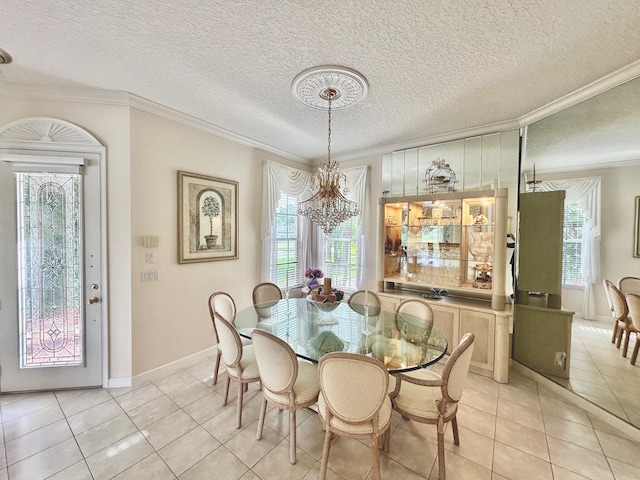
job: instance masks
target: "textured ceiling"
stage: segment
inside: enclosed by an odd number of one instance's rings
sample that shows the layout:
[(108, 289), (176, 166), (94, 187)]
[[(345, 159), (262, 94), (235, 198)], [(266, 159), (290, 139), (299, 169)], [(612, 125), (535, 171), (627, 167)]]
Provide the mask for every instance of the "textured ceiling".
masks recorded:
[(413, 143), (433, 137), (515, 119), (640, 59), (639, 0), (344, 0), (340, 1), (120, 0), (0, 0), (0, 46), (14, 58), (13, 64), (0, 66), (0, 81), (127, 91), (205, 121), (294, 158), (315, 160), (326, 153), (326, 113), (304, 106), (291, 95), (291, 82), (300, 71), (319, 65), (340, 65), (360, 71), (370, 83), (367, 99), (350, 109), (334, 113), (331, 151), (337, 156)]

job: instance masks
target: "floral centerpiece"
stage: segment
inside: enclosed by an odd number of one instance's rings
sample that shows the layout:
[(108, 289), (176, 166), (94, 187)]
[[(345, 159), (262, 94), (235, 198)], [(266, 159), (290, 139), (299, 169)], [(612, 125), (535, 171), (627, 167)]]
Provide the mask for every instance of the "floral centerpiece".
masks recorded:
[(309, 289), (313, 289), (319, 285), (319, 280), (317, 280), (321, 278), (325, 275), (322, 270), (318, 268), (308, 268), (305, 272), (305, 277), (309, 279), (308, 284)]

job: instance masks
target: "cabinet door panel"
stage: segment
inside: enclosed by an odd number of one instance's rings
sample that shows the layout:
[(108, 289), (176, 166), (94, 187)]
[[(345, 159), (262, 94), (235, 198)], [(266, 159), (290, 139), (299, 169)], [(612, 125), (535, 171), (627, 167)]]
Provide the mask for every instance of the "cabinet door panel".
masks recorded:
[(460, 337), (469, 332), (473, 333), (475, 337), (474, 347), (471, 364), (484, 369), (493, 370), (495, 345), (494, 344), (495, 320), (495, 315), (488, 313), (479, 312), (468, 310), (460, 310)]
[(448, 345), (447, 354), (450, 354), (457, 344), (459, 336), (459, 331), (458, 327), (459, 323), (459, 310), (455, 308), (446, 307), (430, 304), (431, 307), (434, 313), (434, 326), (444, 334), (447, 339)]
[(381, 303), (382, 310), (394, 312), (402, 299), (396, 296), (390, 296), (378, 293)]

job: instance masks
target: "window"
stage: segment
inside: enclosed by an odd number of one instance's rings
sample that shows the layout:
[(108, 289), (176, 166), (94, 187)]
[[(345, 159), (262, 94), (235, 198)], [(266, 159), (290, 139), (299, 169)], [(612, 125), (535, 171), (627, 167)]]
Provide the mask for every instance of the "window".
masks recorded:
[(332, 278), (332, 283), (337, 287), (352, 290), (357, 290), (357, 240), (359, 236), (359, 231), (358, 222), (359, 216), (349, 218), (335, 229), (332, 233), (325, 236), (325, 251), (324, 268), (325, 276)]
[(577, 202), (565, 202), (564, 215), (563, 238), (563, 254), (562, 281), (563, 285), (576, 286), (584, 286), (582, 271), (582, 245), (583, 231), (585, 220), (584, 212), (579, 206)]
[(281, 192), (271, 233), (272, 242), (271, 280), (283, 289), (287, 287), (293, 288), (298, 285), (300, 280), (301, 246), (300, 220), (296, 213), (299, 198), (292, 197)]

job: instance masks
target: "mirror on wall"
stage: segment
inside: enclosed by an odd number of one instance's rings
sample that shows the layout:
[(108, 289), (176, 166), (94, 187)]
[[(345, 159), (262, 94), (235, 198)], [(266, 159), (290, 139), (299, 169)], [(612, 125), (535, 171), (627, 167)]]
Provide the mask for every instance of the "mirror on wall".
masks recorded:
[[(571, 358), (569, 378), (548, 377), (640, 429), (640, 362), (634, 366), (629, 363), (636, 335), (631, 336), (629, 351), (626, 359), (611, 340), (614, 322), (602, 283), (604, 278), (616, 283), (623, 276), (640, 276), (640, 258), (634, 257), (635, 198), (639, 195), (638, 182), (640, 178), (640, 78), (636, 78), (529, 125), (524, 135), (520, 176), (521, 191), (580, 188), (591, 188), (589, 200), (582, 201), (571, 195), (565, 198), (563, 262), (562, 308), (575, 313), (571, 330)], [(590, 251), (591, 263), (583, 264), (585, 251)], [(596, 197), (600, 200), (599, 208), (594, 204)]]

